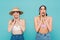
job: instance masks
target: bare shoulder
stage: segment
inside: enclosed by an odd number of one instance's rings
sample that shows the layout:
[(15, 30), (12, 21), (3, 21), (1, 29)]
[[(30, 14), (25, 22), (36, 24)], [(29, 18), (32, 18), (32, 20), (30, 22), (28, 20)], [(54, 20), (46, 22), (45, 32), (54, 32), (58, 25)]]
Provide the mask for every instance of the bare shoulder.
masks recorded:
[(38, 19), (40, 17), (38, 16), (37, 16), (33, 19)]
[(8, 24), (10, 25), (12, 22), (12, 20), (9, 20)]
[(52, 20), (52, 17), (50, 16), (46, 17), (51, 20)]
[(20, 21), (25, 22), (25, 19), (20, 19)]
[(13, 22), (11, 21), (13, 20), (9, 20), (9, 23)]

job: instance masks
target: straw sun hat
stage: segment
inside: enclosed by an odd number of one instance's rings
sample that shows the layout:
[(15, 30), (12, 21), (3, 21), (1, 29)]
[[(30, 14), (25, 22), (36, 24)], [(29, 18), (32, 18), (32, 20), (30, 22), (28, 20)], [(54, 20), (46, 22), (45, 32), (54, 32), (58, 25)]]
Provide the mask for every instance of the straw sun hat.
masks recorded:
[(8, 13), (11, 15), (13, 15), (14, 12), (19, 12), (20, 16), (21, 15), (24, 13), (18, 9), (20, 8), (13, 8), (15, 9), (11, 9), (13, 10)]

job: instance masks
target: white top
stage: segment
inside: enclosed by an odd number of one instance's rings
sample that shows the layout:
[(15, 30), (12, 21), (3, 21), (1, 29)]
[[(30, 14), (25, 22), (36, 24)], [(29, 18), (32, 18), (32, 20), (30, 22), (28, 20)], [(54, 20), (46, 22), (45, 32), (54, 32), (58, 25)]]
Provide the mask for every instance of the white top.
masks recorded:
[(21, 27), (19, 26), (14, 25), (13, 30), (14, 31), (22, 30), (21, 29)]
[(17, 24), (19, 23), (16, 22), (12, 29), (12, 32), (15, 32), (13, 31), (18, 32), (16, 31), (21, 31), (21, 26)]

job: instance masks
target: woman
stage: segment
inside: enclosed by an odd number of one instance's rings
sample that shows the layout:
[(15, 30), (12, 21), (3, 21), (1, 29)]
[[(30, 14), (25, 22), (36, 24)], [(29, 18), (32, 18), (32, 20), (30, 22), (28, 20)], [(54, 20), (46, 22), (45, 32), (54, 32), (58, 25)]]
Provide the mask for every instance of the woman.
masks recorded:
[(24, 40), (23, 33), (25, 30), (25, 20), (23, 19), (18, 18), (21, 17), (19, 16), (23, 14), (24, 13), (17, 8), (14, 8), (9, 14), (13, 16), (13, 19), (9, 21), (8, 28), (8, 32), (11, 32), (12, 33), (11, 40)]
[(35, 17), (34, 21), (35, 23), (35, 28), (37, 33), (36, 38), (36, 40), (50, 40), (50, 37), (49, 32), (53, 31), (52, 30), (52, 17), (48, 16), (47, 15), (46, 10), (47, 10), (45, 5), (41, 5), (39, 9), (39, 16)]

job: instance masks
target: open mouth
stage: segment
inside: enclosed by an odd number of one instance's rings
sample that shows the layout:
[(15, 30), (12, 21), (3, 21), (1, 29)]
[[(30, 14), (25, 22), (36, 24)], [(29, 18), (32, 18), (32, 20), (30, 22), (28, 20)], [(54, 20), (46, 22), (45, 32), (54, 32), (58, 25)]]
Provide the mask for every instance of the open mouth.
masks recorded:
[(45, 15), (44, 11), (42, 14), (43, 18)]

